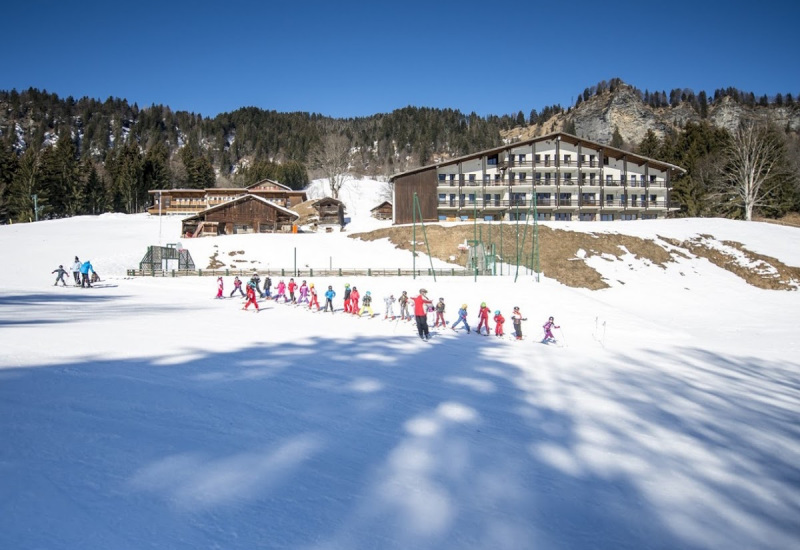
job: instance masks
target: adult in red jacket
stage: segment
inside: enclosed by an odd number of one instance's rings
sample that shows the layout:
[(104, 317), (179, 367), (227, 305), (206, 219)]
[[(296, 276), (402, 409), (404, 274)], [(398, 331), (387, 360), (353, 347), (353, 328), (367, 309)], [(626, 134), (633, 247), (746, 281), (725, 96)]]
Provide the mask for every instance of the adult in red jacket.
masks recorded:
[(360, 295), (356, 287), (354, 286), (350, 294), (351, 311), (350, 312), (354, 314), (358, 314), (359, 310), (358, 302), (359, 304)]
[(419, 295), (413, 298), (415, 317), (419, 335), (421, 339), (428, 340), (429, 338), (429, 330), (427, 320), (427, 306), (433, 302), (427, 297), (427, 290), (423, 288), (419, 290)]

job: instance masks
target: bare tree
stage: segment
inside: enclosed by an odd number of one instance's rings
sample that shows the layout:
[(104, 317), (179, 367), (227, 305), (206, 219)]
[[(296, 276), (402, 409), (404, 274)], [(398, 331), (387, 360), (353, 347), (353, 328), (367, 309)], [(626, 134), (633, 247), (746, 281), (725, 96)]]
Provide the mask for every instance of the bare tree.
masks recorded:
[(350, 172), (350, 148), (348, 140), (344, 136), (336, 135), (327, 135), (323, 139), (319, 148), (312, 154), (311, 161), (312, 167), (320, 172), (328, 180), (332, 197), (338, 200), (340, 188), (351, 178)]
[(731, 140), (724, 150), (724, 164), (721, 171), (721, 180), (718, 194), (729, 204), (743, 208), (746, 220), (751, 221), (755, 209), (767, 205), (774, 184), (779, 178), (778, 173), (783, 154), (783, 144), (775, 132), (764, 126), (758, 126), (752, 123), (744, 123), (734, 132)]

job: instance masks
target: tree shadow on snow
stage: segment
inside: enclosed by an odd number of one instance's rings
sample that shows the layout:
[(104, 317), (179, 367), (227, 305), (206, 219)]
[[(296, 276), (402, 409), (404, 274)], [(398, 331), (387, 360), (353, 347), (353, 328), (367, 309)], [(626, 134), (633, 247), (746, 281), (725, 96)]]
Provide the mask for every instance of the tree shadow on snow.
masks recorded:
[(345, 340), (323, 338), (256, 346), (232, 352), (193, 354), (185, 359), (103, 361), (3, 370), (0, 379), (0, 495), (0, 532), (9, 547), (117, 548), (169, 547), (278, 548), (717, 548), (721, 547), (786, 548), (797, 531), (798, 368), (685, 350), (673, 357), (653, 356), (654, 369), (625, 356), (605, 356), (583, 366), (533, 353), (523, 361), (507, 359), (501, 348), (478, 338), (444, 338), (431, 345), (403, 335)]

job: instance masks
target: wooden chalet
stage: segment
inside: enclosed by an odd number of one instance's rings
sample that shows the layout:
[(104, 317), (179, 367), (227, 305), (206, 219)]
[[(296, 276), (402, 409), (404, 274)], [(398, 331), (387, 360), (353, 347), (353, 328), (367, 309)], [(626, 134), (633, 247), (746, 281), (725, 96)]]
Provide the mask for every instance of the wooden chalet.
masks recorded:
[(239, 234), (258, 233), (291, 232), (296, 231), (296, 223), (299, 218), (298, 214), (270, 200), (251, 194), (247, 194), (206, 209), (182, 221), (182, 233), (184, 237), (194, 237)]
[(323, 229), (327, 231), (332, 231), (334, 226), (344, 226), (345, 222), (344, 218), (345, 208), (343, 202), (329, 197), (319, 199), (312, 199), (292, 207), (293, 211), (299, 214), (300, 218), (298, 222), (299, 225), (309, 226), (316, 230)]
[(371, 209), (371, 214), (374, 218), (382, 220), (391, 220), (393, 217), (393, 210), (392, 203), (388, 201), (384, 201), (384, 202), (375, 207)]
[(146, 211), (152, 215), (179, 214), (195, 214), (210, 208), (247, 195), (251, 195), (266, 199), (286, 208), (290, 208), (307, 200), (305, 191), (292, 189), (287, 186), (266, 178), (248, 187), (240, 188), (173, 189), (150, 190), (151, 205)]

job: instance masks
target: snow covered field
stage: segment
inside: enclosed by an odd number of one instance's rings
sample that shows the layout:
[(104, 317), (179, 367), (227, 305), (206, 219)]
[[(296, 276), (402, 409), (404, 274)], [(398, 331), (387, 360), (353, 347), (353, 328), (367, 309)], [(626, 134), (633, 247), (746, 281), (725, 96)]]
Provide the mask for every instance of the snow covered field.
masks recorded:
[[(150, 244), (176, 242), (181, 221), (145, 216), (105, 215), (0, 227), (0, 240), (7, 264), (0, 279), (0, 547), (12, 549), (273, 548), (326, 549), (719, 548), (788, 549), (800, 546), (800, 293), (759, 290), (704, 260), (687, 259), (663, 269), (627, 257), (622, 261), (590, 260), (614, 285), (602, 291), (579, 290), (531, 277), (432, 278), (309, 278), (321, 292), (332, 284), (339, 309), (345, 281), (373, 294), (376, 319), (322, 313), (262, 300), (260, 314), (241, 311), (241, 299), (214, 300), (214, 278), (125, 278), (125, 269), (136, 267)], [(213, 254), (250, 267), (348, 267), (411, 267), (411, 255), (384, 241), (366, 243), (347, 238), (349, 233), (388, 225), (367, 217), (379, 194), (376, 182), (355, 182), (345, 200), (354, 223), (347, 233), (237, 236), (181, 241), (202, 268)], [(462, 303), (468, 304), (473, 328), (481, 301), (508, 317), (516, 304), (526, 316), (523, 342), (438, 329), (430, 343), (420, 341), (410, 323), (383, 321), (383, 296), (405, 290), (415, 296), (421, 286), (446, 301), (449, 323)], [(661, 221), (556, 225), (563, 228), (683, 238), (704, 234), (740, 242), (752, 250), (800, 266), (800, 229), (714, 219)], [(76, 254), (93, 262), (106, 286), (90, 289), (52, 287), (58, 263), (67, 266)], [(540, 345), (541, 325), (555, 315), (561, 346)]]

